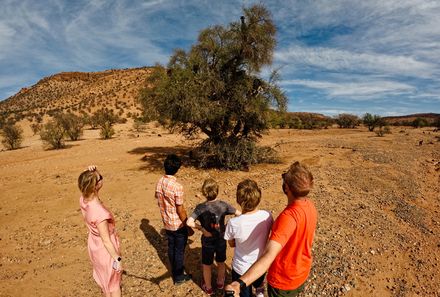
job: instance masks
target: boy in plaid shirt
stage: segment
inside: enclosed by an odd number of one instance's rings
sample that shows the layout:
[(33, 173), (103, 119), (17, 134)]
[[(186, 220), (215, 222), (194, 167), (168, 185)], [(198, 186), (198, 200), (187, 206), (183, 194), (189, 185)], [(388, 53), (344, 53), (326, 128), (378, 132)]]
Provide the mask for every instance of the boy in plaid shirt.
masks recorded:
[(181, 161), (179, 157), (173, 154), (169, 154), (166, 158), (164, 162), (165, 175), (160, 178), (156, 186), (155, 195), (157, 199), (168, 240), (168, 255), (171, 266), (173, 280), (175, 285), (179, 285), (191, 279), (191, 275), (184, 273), (184, 252), (188, 237), (188, 229), (185, 223), (187, 218), (187, 214), (183, 204), (183, 186), (177, 180), (175, 176), (181, 165)]

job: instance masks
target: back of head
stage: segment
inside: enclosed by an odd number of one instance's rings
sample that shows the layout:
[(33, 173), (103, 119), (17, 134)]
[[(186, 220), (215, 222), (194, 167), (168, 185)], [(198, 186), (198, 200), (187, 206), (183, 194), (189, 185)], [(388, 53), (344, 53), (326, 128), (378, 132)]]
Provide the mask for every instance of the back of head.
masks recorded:
[(83, 172), (79, 175), (78, 182), (78, 186), (84, 198), (86, 198), (90, 196), (94, 191), (96, 187), (97, 181), (98, 183), (98, 178), (96, 173), (92, 171), (87, 170)]
[(216, 199), (216, 198), (218, 194), (218, 190), (219, 188), (217, 182), (213, 179), (209, 178), (204, 181), (202, 188), (202, 193), (206, 198), (209, 201)]
[(238, 184), (237, 188), (236, 199), (237, 203), (241, 206), (243, 214), (244, 213), (252, 211), (257, 207), (260, 202), (261, 198), (261, 191), (255, 181), (247, 179)]
[(177, 155), (173, 154), (168, 154), (164, 162), (164, 167), (166, 176), (167, 175), (172, 175), (176, 174), (178, 170), (179, 170), (181, 165), (181, 161), (179, 157)]
[(308, 195), (310, 191), (313, 186), (313, 176), (306, 166), (303, 165), (296, 161), (290, 167), (287, 172), (283, 174), (284, 183), (288, 186), (290, 190), (295, 197), (304, 197)]

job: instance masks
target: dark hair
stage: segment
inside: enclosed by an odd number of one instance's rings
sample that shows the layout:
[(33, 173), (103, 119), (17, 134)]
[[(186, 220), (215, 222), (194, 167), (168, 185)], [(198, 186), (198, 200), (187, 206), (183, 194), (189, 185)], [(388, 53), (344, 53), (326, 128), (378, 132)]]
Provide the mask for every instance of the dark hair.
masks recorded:
[(250, 179), (246, 179), (238, 184), (237, 189), (236, 195), (236, 199), (237, 203), (241, 206), (243, 214), (252, 211), (257, 207), (260, 202), (261, 198), (261, 191), (256, 182)]
[(181, 165), (181, 161), (179, 157), (177, 155), (173, 154), (168, 154), (164, 162), (164, 167), (166, 175), (174, 175), (179, 169)]

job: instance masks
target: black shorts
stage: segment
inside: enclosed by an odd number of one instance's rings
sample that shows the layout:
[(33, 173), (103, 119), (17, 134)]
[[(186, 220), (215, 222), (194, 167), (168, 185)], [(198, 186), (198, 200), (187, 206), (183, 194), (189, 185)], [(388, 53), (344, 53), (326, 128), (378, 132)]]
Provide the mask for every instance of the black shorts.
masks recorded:
[(202, 264), (209, 265), (213, 264), (214, 256), (215, 254), (215, 259), (217, 263), (225, 262), (226, 258), (226, 240), (222, 238), (218, 237), (206, 237), (202, 236)]

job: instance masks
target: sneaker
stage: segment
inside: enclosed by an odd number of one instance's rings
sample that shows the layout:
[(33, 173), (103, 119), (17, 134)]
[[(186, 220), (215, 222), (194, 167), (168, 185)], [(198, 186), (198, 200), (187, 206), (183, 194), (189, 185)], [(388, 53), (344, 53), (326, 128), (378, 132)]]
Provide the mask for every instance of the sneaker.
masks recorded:
[(192, 275), (190, 274), (184, 274), (182, 275), (178, 277), (177, 276), (174, 282), (175, 285), (180, 285), (192, 279)]
[(264, 297), (264, 287), (258, 287), (257, 289), (256, 287), (255, 293), (255, 297)]
[(207, 284), (202, 283), (202, 286), (201, 287), (204, 292), (209, 296), (213, 295), (213, 293), (214, 293), (212, 288), (210, 288), (208, 289), (206, 285)]
[(225, 280), (223, 278), (223, 282), (221, 283), (220, 284), (217, 279), (217, 288), (219, 290), (223, 290), (224, 288), (224, 284)]

